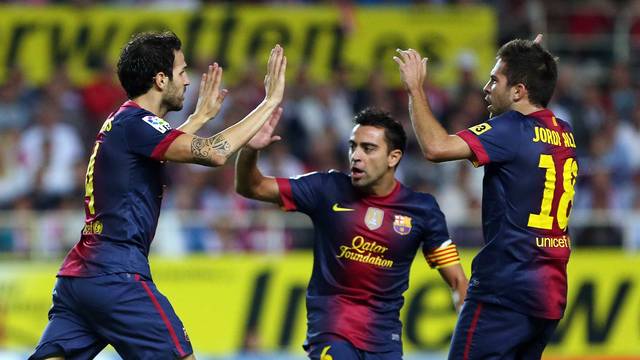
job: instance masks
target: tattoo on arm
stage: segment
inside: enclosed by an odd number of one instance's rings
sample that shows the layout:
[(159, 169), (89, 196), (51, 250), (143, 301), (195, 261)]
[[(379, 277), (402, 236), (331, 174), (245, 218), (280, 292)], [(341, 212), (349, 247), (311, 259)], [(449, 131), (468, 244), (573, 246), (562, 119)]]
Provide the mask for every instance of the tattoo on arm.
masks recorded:
[(228, 141), (221, 135), (217, 135), (209, 138), (194, 137), (191, 144), (191, 150), (194, 162), (200, 164), (210, 166), (214, 165), (212, 158), (213, 153), (222, 157), (226, 157), (229, 155), (230, 145)]

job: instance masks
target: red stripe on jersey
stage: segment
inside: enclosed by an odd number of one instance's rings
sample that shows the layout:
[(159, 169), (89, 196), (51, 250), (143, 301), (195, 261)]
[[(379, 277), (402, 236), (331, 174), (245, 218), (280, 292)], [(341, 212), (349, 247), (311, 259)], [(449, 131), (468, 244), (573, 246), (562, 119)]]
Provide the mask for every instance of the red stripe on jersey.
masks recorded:
[(127, 109), (125, 108), (137, 108), (141, 109), (141, 105), (140, 107), (138, 104), (131, 100), (127, 100), (129, 101), (124, 102), (116, 112), (111, 114), (108, 118), (114, 117), (123, 111)]
[(458, 136), (467, 143), (474, 154), (478, 163), (474, 165), (480, 166), (484, 165), (490, 162), (490, 159), (482, 144), (478, 138), (472, 132), (467, 129), (461, 131), (456, 134)]
[(297, 208), (295, 204), (290, 182), (288, 178), (276, 178), (277, 184), (279, 189), (280, 197), (282, 204), (284, 210), (289, 211), (295, 211)]
[(125, 102), (120, 106), (123, 107), (129, 107), (140, 108), (142, 107), (135, 102), (131, 100), (129, 100)]
[(535, 118), (538, 120), (548, 128), (550, 129), (559, 127), (558, 123), (553, 121), (554, 115), (551, 111), (547, 109), (542, 109), (544, 110), (537, 111), (527, 115)]
[(161, 306), (157, 300), (155, 296), (145, 281), (141, 280), (140, 281), (140, 277), (137, 273), (135, 276), (135, 280), (139, 282), (143, 287), (147, 294), (151, 300), (154, 306), (159, 313), (169, 332), (171, 338), (178, 351), (180, 356), (183, 357), (187, 355), (184, 351), (178, 339), (174, 329)]
[(464, 360), (468, 360), (471, 346), (472, 338), (477, 326), (478, 321), (483, 305), (482, 303), (478, 303), (478, 306), (474, 314), (470, 327), (467, 332), (467, 338), (464, 351), (463, 358)]
[(158, 161), (164, 160), (164, 155), (169, 147), (176, 138), (185, 133), (176, 129), (172, 129), (169, 133), (154, 149), (151, 155), (152, 158)]

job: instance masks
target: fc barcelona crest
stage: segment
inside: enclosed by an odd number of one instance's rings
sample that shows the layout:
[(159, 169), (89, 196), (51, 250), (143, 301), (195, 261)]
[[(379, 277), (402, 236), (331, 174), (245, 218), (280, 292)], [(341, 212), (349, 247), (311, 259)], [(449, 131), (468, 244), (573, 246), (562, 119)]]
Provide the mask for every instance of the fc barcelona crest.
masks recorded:
[(384, 211), (380, 209), (372, 207), (368, 207), (365, 217), (365, 224), (369, 230), (375, 230), (381, 227), (383, 221), (384, 215)]
[(411, 231), (412, 227), (412, 218), (407, 216), (399, 215), (395, 215), (394, 219), (393, 228), (395, 232), (401, 235), (406, 235)]

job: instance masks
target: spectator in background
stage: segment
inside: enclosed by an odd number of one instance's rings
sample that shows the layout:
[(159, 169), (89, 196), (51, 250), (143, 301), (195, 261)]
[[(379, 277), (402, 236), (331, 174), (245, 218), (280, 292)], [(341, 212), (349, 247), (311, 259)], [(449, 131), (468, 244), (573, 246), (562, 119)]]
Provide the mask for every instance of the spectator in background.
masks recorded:
[(625, 121), (629, 121), (631, 119), (634, 108), (636, 98), (636, 94), (633, 88), (631, 75), (629, 71), (628, 64), (624, 63), (617, 63), (612, 68), (610, 72), (610, 89), (609, 94), (613, 112), (615, 116)]
[(394, 104), (392, 100), (391, 91), (386, 81), (383, 76), (382, 72), (378, 71), (374, 71), (369, 74), (367, 82), (359, 89), (355, 93), (354, 109), (361, 109), (369, 107), (374, 107), (380, 109), (385, 109), (390, 110), (394, 108)]
[(87, 85), (81, 89), (81, 93), (84, 106), (86, 111), (87, 123), (90, 129), (90, 133), (95, 134), (102, 123), (109, 115), (116, 108), (127, 99), (125, 92), (115, 79), (114, 75), (115, 71), (113, 66), (104, 59), (98, 62), (98, 69), (93, 80)]
[(279, 142), (274, 144), (266, 151), (264, 153), (259, 162), (259, 167), (266, 172), (279, 177), (291, 177), (305, 172), (304, 164), (293, 155), (287, 143)]
[(4, 82), (0, 87), (0, 132), (9, 129), (16, 129), (23, 130), (29, 123), (30, 119), (29, 102), (29, 93), (26, 87), (23, 78), (22, 73), (19, 69), (15, 68), (9, 70), (9, 74)]
[(596, 83), (590, 82), (583, 88), (582, 97), (582, 113), (580, 117), (586, 131), (586, 135), (590, 138), (594, 136), (599, 131), (603, 125), (608, 113), (604, 103), (604, 98), (602, 90)]
[(351, 128), (351, 124), (345, 120), (353, 117), (353, 112), (343, 87), (336, 87), (334, 83), (322, 83), (313, 88), (312, 92), (305, 94), (294, 111), (298, 112), (297, 117), (300, 121), (306, 133), (307, 139), (313, 139), (315, 134), (320, 134), (333, 131), (338, 138), (339, 143), (346, 143)]
[(61, 111), (62, 117), (67, 122), (75, 126), (81, 133), (83, 138), (88, 138), (89, 141), (93, 141), (95, 133), (88, 134), (83, 131), (86, 129), (85, 122), (85, 109), (82, 96), (79, 90), (72, 82), (65, 66), (60, 66), (52, 72), (51, 78), (42, 88), (40, 92), (40, 99), (55, 99), (59, 106)]
[(35, 208), (44, 210), (58, 207), (65, 197), (73, 193), (77, 186), (74, 170), (78, 162), (82, 161), (84, 153), (82, 143), (75, 129), (70, 125), (62, 121), (62, 112), (58, 103), (51, 99), (45, 99), (38, 107), (34, 115), (35, 124), (27, 129), (23, 134), (20, 145), (20, 150), (27, 176), (27, 182), (31, 194), (30, 198)]
[[(583, 127), (580, 121), (573, 121), (580, 117), (575, 115), (580, 106), (580, 100), (577, 94), (580, 87), (578, 80), (575, 75), (575, 65), (564, 62), (559, 64), (559, 72), (557, 85), (549, 107), (558, 117), (566, 121), (574, 126), (574, 134), (577, 139), (582, 139), (581, 135), (584, 131)], [(578, 141), (579, 144), (585, 144), (584, 142)]]
[(20, 145), (20, 134), (18, 130), (13, 128), (8, 128), (0, 132), (0, 209), (10, 209), (15, 205), (15, 201), (27, 193), (29, 189), (29, 175), (24, 164), (25, 159), (21, 156)]
[(635, 174), (640, 172), (640, 104), (637, 104), (634, 100), (634, 108), (631, 113), (630, 121), (622, 121), (618, 122), (616, 130), (616, 142), (622, 149), (621, 151), (629, 157), (629, 164), (631, 172)]

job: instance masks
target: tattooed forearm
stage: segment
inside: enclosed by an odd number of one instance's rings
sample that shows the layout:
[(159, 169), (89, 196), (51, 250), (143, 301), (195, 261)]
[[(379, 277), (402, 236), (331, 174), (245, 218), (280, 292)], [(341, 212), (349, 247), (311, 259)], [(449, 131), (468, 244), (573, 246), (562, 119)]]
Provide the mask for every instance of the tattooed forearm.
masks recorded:
[(213, 150), (217, 152), (218, 155), (224, 156), (228, 156), (230, 152), (230, 145), (228, 141), (221, 135), (217, 135), (212, 138), (212, 144)]
[(214, 154), (221, 157), (226, 158), (230, 152), (230, 143), (221, 135), (217, 135), (209, 138), (194, 137), (191, 144), (191, 150), (194, 162), (204, 165), (211, 166), (216, 165), (213, 158)]

